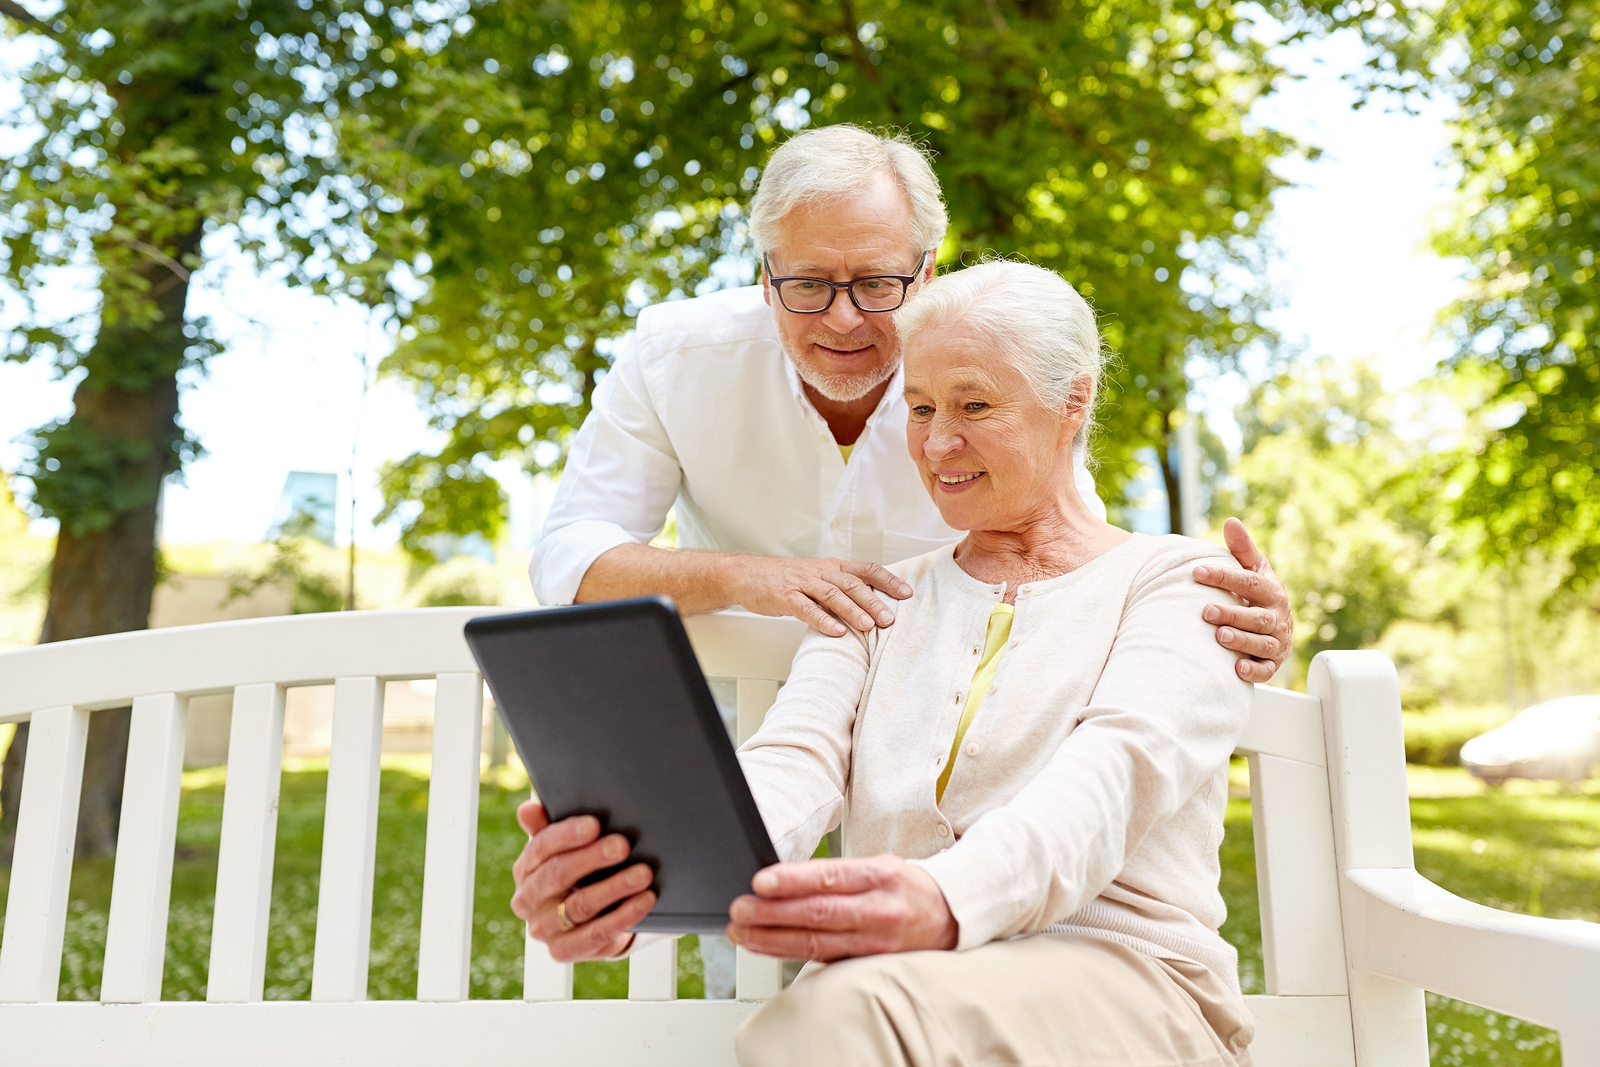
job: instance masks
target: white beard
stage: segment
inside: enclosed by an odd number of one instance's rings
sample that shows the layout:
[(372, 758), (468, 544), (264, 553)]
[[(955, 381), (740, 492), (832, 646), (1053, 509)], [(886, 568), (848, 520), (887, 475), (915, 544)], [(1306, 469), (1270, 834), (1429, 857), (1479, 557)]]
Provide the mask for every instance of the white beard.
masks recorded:
[(828, 400), (837, 403), (847, 403), (861, 399), (889, 380), (898, 369), (900, 360), (896, 359), (883, 362), (866, 374), (831, 374), (809, 365), (784, 341), (783, 347), (801, 380)]

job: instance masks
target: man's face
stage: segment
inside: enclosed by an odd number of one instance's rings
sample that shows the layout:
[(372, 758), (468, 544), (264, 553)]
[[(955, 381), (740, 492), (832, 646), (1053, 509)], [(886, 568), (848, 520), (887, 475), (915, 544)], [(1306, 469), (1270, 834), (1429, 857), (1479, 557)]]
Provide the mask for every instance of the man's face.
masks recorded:
[[(885, 173), (863, 192), (851, 198), (799, 207), (780, 221), (778, 245), (767, 253), (771, 271), (777, 277), (806, 276), (841, 282), (872, 274), (911, 274), (923, 252), (912, 245), (910, 206), (891, 176)], [(841, 290), (827, 311), (817, 314), (799, 314), (786, 311), (764, 272), (762, 281), (765, 298), (772, 308), (783, 348), (804, 382), (830, 401), (845, 402), (861, 399), (890, 378), (898, 366), (900, 354), (892, 313), (862, 313)], [(930, 256), (919, 284), (932, 274), (934, 257)]]

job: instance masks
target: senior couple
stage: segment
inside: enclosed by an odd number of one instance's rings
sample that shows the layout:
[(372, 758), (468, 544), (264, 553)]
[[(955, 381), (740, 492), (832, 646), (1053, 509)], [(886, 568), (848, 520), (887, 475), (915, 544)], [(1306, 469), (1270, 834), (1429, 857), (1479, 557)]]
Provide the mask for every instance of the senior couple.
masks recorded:
[[(741, 1064), (1219, 1066), (1246, 1065), (1253, 1026), (1239, 993), (1234, 952), (1217, 932), (1225, 913), (1218, 886), (1227, 761), (1250, 711), (1249, 681), (1269, 677), (1289, 646), (1287, 596), (1237, 522), (1227, 532), (1240, 565), (1203, 541), (1131, 534), (1109, 525), (1084, 463), (1104, 361), (1094, 313), (1070, 285), (1042, 268), (1000, 261), (933, 276), (947, 221), (934, 174), (914, 146), (840, 125), (797, 135), (774, 153), (751, 208), (751, 232), (763, 258), (762, 285), (647, 309), (580, 432), (531, 569), (536, 591), (546, 604), (666, 592), (688, 613), (731, 606), (800, 617), (813, 626), (762, 729), (740, 749), (740, 761), (782, 863), (762, 871), (730, 910), (729, 939), (759, 953), (812, 960), (793, 984), (745, 1023), (736, 1046)], [(531, 839), (515, 866), (514, 910), (558, 960), (618, 958), (634, 946), (630, 929), (655, 904), (643, 862), (581, 888), (585, 876), (624, 860), (629, 845), (585, 816), (554, 823), (531, 801), (518, 814)], [(849, 808), (846, 858), (808, 860)], [(681, 550), (648, 545), (675, 504)], [(1220, 605), (1205, 584), (1238, 596)]]

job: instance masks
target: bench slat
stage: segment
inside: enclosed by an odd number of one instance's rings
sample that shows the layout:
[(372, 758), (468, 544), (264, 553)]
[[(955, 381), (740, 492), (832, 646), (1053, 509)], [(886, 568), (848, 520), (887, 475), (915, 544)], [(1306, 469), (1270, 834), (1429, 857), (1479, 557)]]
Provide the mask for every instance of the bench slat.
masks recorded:
[(458, 1001), (468, 998), (479, 799), (479, 776), (483, 711), (482, 682), (477, 673), (450, 673), (437, 676), (419, 951), (418, 1001)]
[(1266, 993), (1287, 996), (1345, 996), (1348, 990), (1326, 771), (1299, 761), (1261, 754), (1250, 756), (1250, 778)]
[(232, 709), (207, 994), (209, 1002), (250, 1002), (262, 1000), (284, 734), (285, 688), (272, 682), (235, 687)]
[(573, 996), (573, 965), (569, 963), (558, 963), (550, 957), (547, 947), (542, 943), (525, 934), (525, 948), (523, 1000), (528, 1002), (543, 1001), (570, 1001)]
[(101, 1001), (127, 1003), (160, 1000), (186, 728), (187, 699), (173, 693), (137, 697), (132, 708), (126, 773), (109, 917), (101, 993)]
[(628, 1000), (658, 1001), (673, 1000), (677, 998), (677, 955), (679, 938), (666, 937), (638, 949), (629, 959), (629, 975)]
[[(753, 953), (742, 947), (735, 947), (735, 995), (738, 1000), (765, 1000), (777, 995), (782, 990), (782, 960)], [(736, 707), (737, 739), (741, 745), (759, 729), (767, 712), (776, 701), (780, 683), (761, 679), (738, 678), (736, 683), (737, 703)]]
[(318, 1002), (345, 1002), (366, 1000), (379, 792), (384, 685), (377, 677), (336, 678), (334, 707), (312, 979), (311, 1000)]
[(0, 1002), (49, 1002), (56, 1001), (88, 725), (88, 712), (71, 706), (39, 711), (32, 716), (24, 774), (0, 960)]

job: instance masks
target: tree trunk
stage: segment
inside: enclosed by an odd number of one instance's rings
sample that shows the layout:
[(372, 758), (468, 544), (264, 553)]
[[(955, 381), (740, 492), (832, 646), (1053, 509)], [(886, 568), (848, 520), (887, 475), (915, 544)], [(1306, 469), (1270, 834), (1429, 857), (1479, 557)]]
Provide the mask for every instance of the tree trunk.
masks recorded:
[[(189, 343), (183, 332), (188, 277), (154, 261), (146, 269), (160, 317), (148, 325), (126, 322), (104, 325), (86, 365), (91, 369), (75, 390), (71, 425), (129, 446), (117, 468), (115, 517), (93, 529), (79, 529), (77, 523), (62, 521), (50, 573), (49, 596), (41, 643), (138, 630), (147, 627), (156, 575), (158, 513), (162, 482), (175, 467), (174, 443), (179, 439), (177, 374)], [(91, 716), (77, 829), (76, 856), (108, 856), (115, 851), (127, 752), (130, 708), (96, 712)], [(15, 841), (17, 810), (27, 746), (27, 725), (22, 723), (6, 756), (0, 788), (0, 861), (9, 864)], [(199, 249), (199, 227), (176, 242), (179, 262)], [(73, 475), (64, 462), (56, 477)]]
[(1173, 455), (1173, 438), (1171, 413), (1163, 410), (1161, 432), (1156, 449), (1159, 468), (1161, 473), (1169, 507), (1170, 534), (1184, 534), (1182, 514), (1181, 473)]

